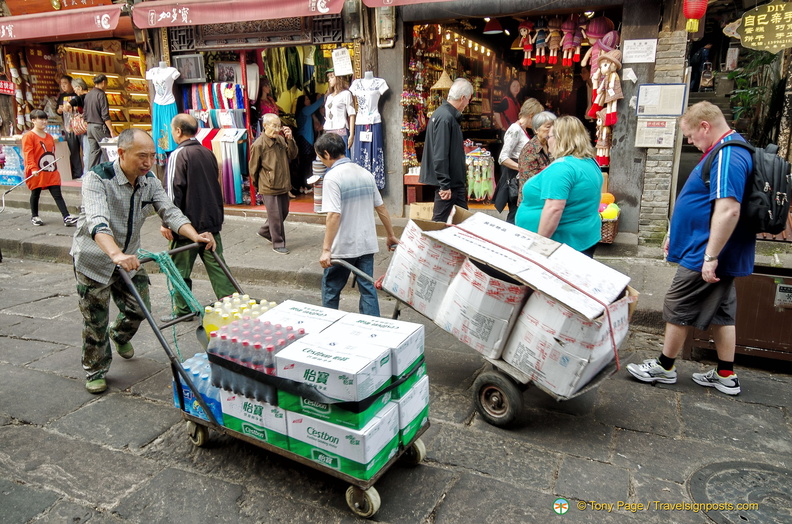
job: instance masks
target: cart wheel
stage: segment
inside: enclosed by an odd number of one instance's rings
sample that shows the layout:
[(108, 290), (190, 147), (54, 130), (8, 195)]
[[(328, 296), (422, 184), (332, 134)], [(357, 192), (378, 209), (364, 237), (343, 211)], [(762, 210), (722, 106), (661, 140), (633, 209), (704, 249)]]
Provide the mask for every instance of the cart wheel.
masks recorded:
[(500, 427), (506, 427), (510, 425), (522, 410), (522, 393), (513, 381), (501, 373), (488, 371), (479, 375), (474, 383), (475, 401), (476, 408), (483, 418), (490, 424)]
[(208, 431), (206, 427), (195, 423), (192, 421), (187, 421), (187, 428), (188, 436), (191, 442), (197, 447), (203, 447), (207, 443), (208, 437)]
[(379, 494), (375, 488), (371, 487), (365, 490), (355, 486), (350, 486), (346, 492), (346, 502), (353, 513), (360, 517), (369, 518), (376, 514), (381, 505), (381, 500)]
[(413, 466), (419, 465), (426, 457), (426, 447), (421, 439), (417, 439), (409, 448), (407, 448), (402, 456), (402, 460), (407, 464)]

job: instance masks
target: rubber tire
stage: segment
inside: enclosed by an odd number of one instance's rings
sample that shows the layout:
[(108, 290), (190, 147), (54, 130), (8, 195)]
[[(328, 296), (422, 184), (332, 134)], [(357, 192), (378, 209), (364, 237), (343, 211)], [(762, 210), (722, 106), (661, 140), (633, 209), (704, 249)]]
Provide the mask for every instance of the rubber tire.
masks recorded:
[(406, 450), (402, 456), (402, 459), (404, 463), (410, 466), (418, 466), (426, 457), (426, 447), (422, 440), (419, 438)]
[(523, 407), (522, 392), (511, 379), (500, 372), (492, 371), (487, 371), (480, 374), (474, 382), (474, 402), (477, 410), (485, 421), (492, 425), (499, 427), (509, 427), (521, 412)]
[(192, 421), (187, 421), (187, 427), (188, 437), (194, 446), (199, 447), (204, 447), (208, 440), (208, 429), (204, 426), (197, 424)]
[(346, 502), (351, 511), (356, 515), (363, 518), (371, 518), (377, 513), (381, 505), (381, 500), (378, 491), (373, 487), (364, 490), (356, 486), (350, 486), (346, 492)]

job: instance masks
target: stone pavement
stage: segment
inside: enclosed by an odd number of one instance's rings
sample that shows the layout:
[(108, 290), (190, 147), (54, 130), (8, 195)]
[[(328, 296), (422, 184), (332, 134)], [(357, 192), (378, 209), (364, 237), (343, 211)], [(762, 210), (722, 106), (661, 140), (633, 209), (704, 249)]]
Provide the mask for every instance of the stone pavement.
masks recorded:
[[(516, 427), (507, 431), (485, 424), (472, 406), (472, 381), (486, 366), (478, 355), (410, 309), (402, 319), (426, 324), (426, 358), (431, 387), (431, 427), (425, 435), (428, 459), (417, 469), (396, 465), (376, 484), (384, 503), (375, 521), (414, 523), (545, 522), (554, 517), (554, 500), (563, 496), (572, 507), (563, 518), (571, 522), (792, 522), (792, 501), (785, 486), (792, 485), (792, 376), (789, 364), (744, 358), (737, 362), (744, 392), (735, 399), (693, 384), (689, 374), (712, 367), (712, 362), (680, 361), (678, 384), (654, 387), (636, 382), (623, 370), (594, 390), (566, 402), (557, 402), (534, 387), (524, 393), (525, 406)], [(171, 399), (169, 365), (148, 325), (135, 337), (136, 357), (129, 361), (115, 359), (108, 378), (110, 390), (100, 397), (85, 393), (79, 359), (80, 329), (72, 271), (65, 263), (72, 230), (53, 224), (34, 229), (24, 211), (11, 209), (0, 215), (3, 261), (0, 274), (0, 523), (47, 522), (355, 522), (345, 505), (343, 482), (229, 437), (214, 434), (207, 448), (193, 448)], [(277, 301), (289, 298), (317, 304), (322, 226), (288, 221), (287, 239), (292, 255), (277, 255), (254, 234), (260, 218), (230, 217), (224, 237), (230, 267), (250, 295)], [(640, 292), (647, 325), (655, 325), (658, 302), (674, 269), (651, 256), (600, 258), (627, 272)], [(650, 332), (633, 330), (623, 349), (623, 362), (656, 356), (662, 340)], [(152, 274), (155, 318), (168, 310), (167, 293), (162, 275)], [(154, 219), (148, 223), (143, 246), (150, 251), (165, 249)], [(185, 355), (197, 350), (189, 323), (178, 326), (179, 346)], [(212, 300), (209, 284), (197, 277), (196, 294), (201, 302)], [(719, 509), (694, 506), (678, 510), (669, 503), (723, 503)], [(355, 291), (344, 295), (342, 310), (356, 310)], [(390, 312), (394, 303), (382, 297), (383, 314)], [(387, 266), (387, 254), (378, 258), (380, 272)], [(737, 503), (757, 504), (737, 510)], [(58, 216), (44, 214), (54, 224)]]

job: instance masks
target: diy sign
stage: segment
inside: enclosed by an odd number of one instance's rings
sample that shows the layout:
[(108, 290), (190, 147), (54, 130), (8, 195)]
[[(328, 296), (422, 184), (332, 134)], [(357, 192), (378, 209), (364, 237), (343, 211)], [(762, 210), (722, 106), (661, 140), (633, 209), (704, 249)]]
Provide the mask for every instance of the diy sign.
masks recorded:
[(745, 12), (736, 31), (740, 36), (742, 46), (757, 50), (763, 50), (775, 53), (792, 46), (792, 4), (782, 0), (775, 0), (770, 3)]

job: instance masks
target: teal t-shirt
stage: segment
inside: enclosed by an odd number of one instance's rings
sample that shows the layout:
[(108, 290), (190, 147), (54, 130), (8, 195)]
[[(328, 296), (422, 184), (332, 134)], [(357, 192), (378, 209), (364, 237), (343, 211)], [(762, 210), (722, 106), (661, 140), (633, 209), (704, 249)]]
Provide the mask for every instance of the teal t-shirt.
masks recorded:
[(527, 181), (523, 187), (523, 198), (515, 217), (515, 224), (530, 231), (537, 232), (545, 200), (567, 200), (558, 226), (551, 239), (564, 243), (579, 251), (587, 250), (601, 240), (601, 219), (598, 211), (603, 181), (602, 171), (592, 158), (580, 159), (570, 155), (556, 160), (538, 174)]

